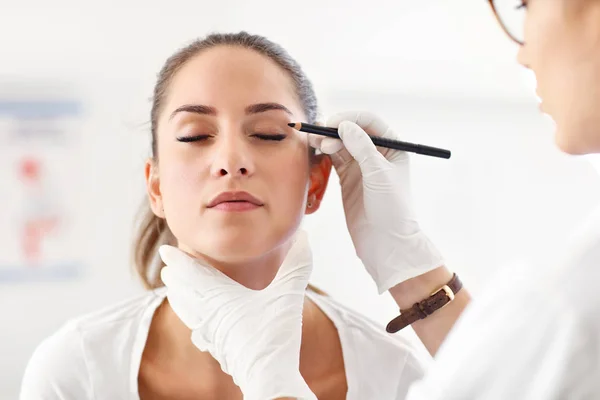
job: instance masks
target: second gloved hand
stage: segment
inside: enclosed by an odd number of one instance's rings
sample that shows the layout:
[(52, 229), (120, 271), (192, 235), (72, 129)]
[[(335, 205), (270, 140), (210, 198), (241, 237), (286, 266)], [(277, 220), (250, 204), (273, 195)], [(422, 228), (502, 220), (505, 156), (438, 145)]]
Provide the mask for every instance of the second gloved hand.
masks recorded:
[(223, 371), (232, 376), (247, 400), (266, 400), (287, 397), (317, 400), (299, 372), (299, 363), (302, 327), (302, 315), (306, 289), (312, 269), (312, 257), (306, 233), (299, 231), (275, 278), (268, 287), (262, 290), (251, 290), (236, 282), (211, 266), (202, 264), (175, 247), (163, 246), (158, 251), (167, 266), (162, 269), (161, 276), (168, 290), (168, 299), (171, 306), (180, 319), (192, 330), (192, 341), (200, 350), (209, 352), (220, 364)]
[(334, 167), (340, 179), (346, 222), (357, 254), (374, 280), (381, 294), (401, 282), (428, 272), (443, 265), (442, 257), (430, 240), (422, 231), (414, 215), (410, 187), (410, 162), (408, 152), (382, 148), (378, 149), (367, 134), (393, 139), (402, 140), (379, 117), (367, 112), (347, 112), (335, 115), (329, 119), (326, 125), (330, 127), (337, 127), (341, 140), (313, 135), (309, 135), (309, 141), (312, 146), (331, 156)]

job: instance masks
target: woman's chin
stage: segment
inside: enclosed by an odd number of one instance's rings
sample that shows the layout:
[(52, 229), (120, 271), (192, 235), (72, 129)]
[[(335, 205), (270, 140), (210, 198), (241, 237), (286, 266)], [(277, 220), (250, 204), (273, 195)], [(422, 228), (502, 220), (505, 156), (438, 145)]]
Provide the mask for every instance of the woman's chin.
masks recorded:
[(557, 124), (555, 135), (555, 143), (561, 151), (567, 154), (577, 156), (596, 153), (600, 152), (600, 135), (596, 135), (595, 128), (593, 133), (596, 137), (594, 141), (590, 139), (591, 134), (575, 127), (565, 127)]
[(226, 264), (238, 264), (257, 259), (269, 250), (265, 249), (254, 241), (247, 237), (240, 238), (234, 237), (221, 237), (214, 236), (209, 241), (203, 240), (202, 246), (196, 248), (202, 248), (201, 253), (213, 260)]
[(188, 253), (193, 254), (200, 258), (204, 258), (208, 263), (213, 264), (217, 267), (236, 267), (262, 259), (268, 260), (272, 257), (279, 258), (277, 249), (282, 248), (293, 234), (294, 228), (284, 229), (275, 226), (268, 230), (266, 226), (261, 229), (255, 226), (249, 227), (238, 226), (221, 229), (204, 227), (194, 232), (194, 236), (188, 240), (180, 239), (180, 243), (186, 243), (181, 246), (184, 251), (189, 249)]

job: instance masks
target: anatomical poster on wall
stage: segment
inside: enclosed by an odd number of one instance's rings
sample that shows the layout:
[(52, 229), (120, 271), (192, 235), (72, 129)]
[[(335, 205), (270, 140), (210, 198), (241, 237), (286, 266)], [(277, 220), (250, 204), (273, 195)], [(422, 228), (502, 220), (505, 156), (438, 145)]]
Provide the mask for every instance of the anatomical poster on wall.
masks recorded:
[(77, 200), (81, 179), (80, 173), (81, 153), (79, 148), (82, 113), (81, 103), (77, 100), (45, 97), (39, 100), (34, 97), (13, 99), (0, 95), (0, 283), (39, 281), (62, 281), (76, 278), (81, 275), (82, 264), (77, 250)]

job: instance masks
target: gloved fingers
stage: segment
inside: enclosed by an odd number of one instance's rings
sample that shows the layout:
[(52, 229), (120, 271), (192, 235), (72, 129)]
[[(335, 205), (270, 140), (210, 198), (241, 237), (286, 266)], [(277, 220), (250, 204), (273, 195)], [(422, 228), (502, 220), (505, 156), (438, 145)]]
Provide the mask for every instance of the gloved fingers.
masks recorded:
[(181, 286), (190, 287), (201, 293), (205, 293), (215, 288), (235, 286), (236, 285), (243, 287), (213, 267), (203, 264), (179, 249), (172, 246), (164, 245), (159, 248), (159, 253), (163, 261), (170, 268), (161, 270), (161, 277), (167, 286), (171, 286), (176, 285)]
[(289, 290), (305, 291), (312, 272), (312, 252), (306, 231), (299, 229), (293, 239), (293, 243), (270, 286), (271, 288), (284, 286)]
[(322, 139), (320, 142), (320, 150), (325, 154), (329, 155), (334, 154), (338, 152), (344, 148), (343, 142), (339, 139), (327, 137), (322, 137)]
[[(209, 311), (200, 296), (186, 288), (167, 286), (167, 298), (170, 306), (175, 313), (186, 326), (192, 330), (197, 328), (203, 324), (205, 319), (209, 315)], [(171, 267), (164, 267), (167, 269)]]
[(198, 295), (196, 296), (202, 297), (202, 291), (196, 291), (190, 281), (181, 276), (181, 274), (176, 271), (174, 267), (171, 267), (167, 265), (160, 270), (160, 275), (162, 281), (169, 290), (179, 291), (180, 292), (193, 291)]
[(212, 343), (207, 339), (202, 330), (193, 330), (191, 336), (192, 343), (201, 351), (208, 352), (212, 354), (214, 353), (214, 347)]
[[(315, 134), (308, 134), (308, 141), (309, 145), (320, 151), (321, 153), (326, 154), (331, 156), (335, 165), (336, 160), (332, 157), (335, 155), (339, 155), (344, 148), (343, 142), (339, 139), (322, 136)], [(348, 159), (342, 155), (342, 157), (338, 159)]]
[(310, 146), (318, 150), (321, 150), (321, 146), (322, 142), (325, 137), (316, 134), (308, 133), (307, 137), (307, 141)]
[(384, 137), (394, 139), (397, 137), (396, 136), (385, 121), (373, 113), (365, 111), (349, 111), (336, 114), (330, 117), (325, 126), (332, 127), (337, 127), (344, 121), (349, 121), (355, 123), (370, 135)]
[[(338, 131), (341, 124), (345, 121), (352, 122), (359, 126), (370, 136), (377, 136), (388, 139), (399, 140), (403, 139), (398, 134), (393, 131), (385, 121), (373, 113), (365, 111), (350, 111), (341, 113), (331, 116), (327, 122), (327, 126), (338, 127)], [(402, 151), (383, 148), (379, 149), (387, 160), (396, 164), (402, 163), (408, 160), (408, 153)]]
[(348, 121), (343, 121), (339, 126), (339, 134), (346, 148), (350, 154), (358, 163), (362, 173), (363, 177), (389, 168), (389, 164), (385, 158), (378, 150), (371, 139), (363, 129), (355, 123)]
[(308, 134), (308, 141), (310, 145), (320, 151), (321, 153), (329, 155), (333, 164), (336, 169), (348, 162), (353, 160), (352, 156), (347, 151), (344, 146), (343, 142), (339, 139), (326, 137), (314, 134)]

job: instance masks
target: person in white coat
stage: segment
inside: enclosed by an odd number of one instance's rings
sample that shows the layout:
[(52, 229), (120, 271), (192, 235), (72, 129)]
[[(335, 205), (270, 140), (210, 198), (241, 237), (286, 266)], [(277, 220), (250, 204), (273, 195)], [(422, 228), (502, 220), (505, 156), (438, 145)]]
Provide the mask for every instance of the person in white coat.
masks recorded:
[[(531, 264), (518, 270), (504, 270), (490, 280), (490, 284), (477, 299), (470, 301), (468, 293), (458, 285), (433, 244), (422, 231), (411, 210), (408, 155), (401, 152), (376, 149), (366, 134), (402, 138), (376, 116), (362, 112), (351, 112), (333, 116), (326, 125), (339, 127), (341, 141), (311, 137), (312, 144), (331, 156), (336, 171), (340, 177), (347, 223), (357, 253), (381, 292), (389, 290), (400, 308), (400, 317), (389, 324), (388, 330), (392, 332), (411, 324), (425, 345), (435, 357), (435, 361), (422, 380), (412, 385), (408, 398), (412, 400), (594, 399), (600, 396), (600, 238), (600, 212), (593, 213), (552, 264)], [(489, 2), (502, 27), (519, 46), (518, 62), (535, 73), (542, 111), (552, 117), (556, 124), (555, 141), (563, 152), (575, 155), (600, 153), (600, 0), (544, 0), (514, 1), (500, 0)], [(247, 359), (239, 360), (231, 353), (242, 344), (236, 337), (263, 337), (259, 325), (244, 322), (248, 310), (260, 310), (259, 305), (272, 304), (256, 293), (246, 292), (229, 279), (214, 274), (211, 268), (199, 268), (196, 261), (174, 248), (163, 248), (162, 254), (167, 266), (162, 272), (174, 309), (192, 330), (196, 345), (209, 350), (234, 379), (242, 380), (286, 365), (284, 359), (268, 357), (273, 348), (293, 348), (294, 342), (275, 332), (261, 344), (264, 350)], [(275, 279), (272, 285), (276, 295), (290, 310), (303, 300), (293, 297), (308, 280), (300, 274), (289, 274), (285, 284)], [(279, 394), (268, 398), (314, 398), (296, 389), (293, 381), (276, 380), (270, 392)], [(301, 330), (300, 312), (296, 321), (280, 324), (281, 333)], [(281, 315), (274, 306), (262, 316), (277, 320)]]

